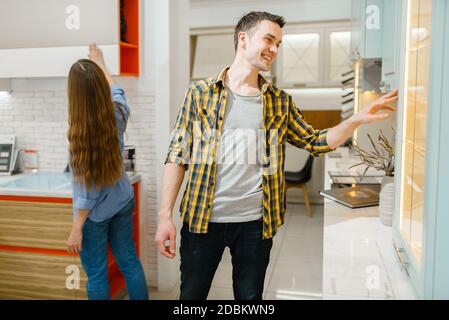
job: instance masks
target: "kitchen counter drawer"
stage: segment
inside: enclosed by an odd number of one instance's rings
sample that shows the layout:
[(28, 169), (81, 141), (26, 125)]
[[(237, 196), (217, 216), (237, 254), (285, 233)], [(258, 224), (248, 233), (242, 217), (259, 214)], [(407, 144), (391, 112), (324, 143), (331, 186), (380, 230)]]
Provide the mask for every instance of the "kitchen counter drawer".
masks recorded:
[[(78, 256), (58, 255), (44, 253), (22, 252), (18, 251), (0, 250), (0, 299), (86, 299), (85, 285), (87, 278), (81, 266), (80, 260)], [(79, 289), (76, 288), (70, 289), (66, 287), (67, 278), (69, 278), (69, 283), (74, 284), (69, 277), (76, 275), (71, 270), (75, 269), (79, 271)]]
[[(78, 256), (68, 254), (66, 242), (70, 233), (72, 225), (72, 200), (64, 194), (60, 197), (30, 196), (22, 193), (38, 193), (40, 190), (21, 189), (16, 192), (14, 188), (0, 189), (0, 299), (86, 299), (86, 278)], [(109, 247), (108, 248), (108, 276), (110, 283), (110, 294), (112, 299), (121, 299), (126, 293), (126, 284)], [(133, 238), (138, 256), (140, 256), (140, 226), (139, 222), (140, 196), (140, 175), (133, 175), (130, 179), (134, 189), (134, 195), (136, 203), (133, 214)], [(73, 279), (74, 270), (80, 274), (79, 289), (69, 289), (65, 288), (67, 279)]]
[(67, 248), (66, 242), (72, 226), (72, 203), (27, 202), (0, 200), (0, 245), (41, 248), (63, 250)]

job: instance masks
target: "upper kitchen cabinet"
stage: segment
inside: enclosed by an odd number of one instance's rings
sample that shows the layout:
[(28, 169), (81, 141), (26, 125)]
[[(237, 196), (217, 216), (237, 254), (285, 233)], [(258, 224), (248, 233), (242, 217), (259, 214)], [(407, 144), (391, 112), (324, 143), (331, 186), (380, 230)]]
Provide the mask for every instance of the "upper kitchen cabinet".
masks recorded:
[(402, 0), (390, 0), (384, 2), (383, 19), (383, 42), (382, 76), (381, 91), (385, 93), (393, 89), (398, 87), (399, 83), (400, 69), (399, 71), (401, 53), (400, 55), (400, 46), (402, 30), (401, 26), (402, 14)]
[(400, 105), (398, 109), (398, 122), (395, 171), (396, 187), (396, 202), (393, 226), (394, 242), (399, 260), (414, 286), (419, 297), (426, 299), (449, 299), (449, 279), (446, 274), (449, 267), (449, 218), (446, 211), (449, 206), (447, 186), (449, 179), (449, 172), (447, 164), (449, 160), (449, 148), (446, 140), (449, 135), (447, 123), (449, 115), (445, 104), (448, 98), (449, 53), (447, 49), (449, 45), (449, 3), (445, 0), (407, 0), (402, 3), (401, 11), (406, 13), (404, 21), (405, 27), (405, 36), (401, 42), (401, 52), (405, 53), (404, 73), (400, 78)]
[(356, 61), (361, 58), (365, 59), (378, 58), (382, 57), (383, 18), (383, 0), (351, 0), (351, 44), (352, 60)]
[(44, 1), (34, 0), (2, 0), (0, 6), (0, 78), (62, 77), (67, 76), (71, 65), (78, 59), (87, 57), (89, 43), (94, 42), (103, 50), (105, 61), (111, 74), (126, 76), (139, 76), (139, 0), (48, 0)]
[(348, 23), (344, 22), (334, 22), (330, 23), (325, 23), (305, 25), (294, 25), (286, 26), (279, 51), (278, 60), (276, 66), (276, 84), (283, 88), (324, 88), (341, 87), (342, 73), (346, 72), (348, 68), (348, 57), (350, 54), (350, 27)]

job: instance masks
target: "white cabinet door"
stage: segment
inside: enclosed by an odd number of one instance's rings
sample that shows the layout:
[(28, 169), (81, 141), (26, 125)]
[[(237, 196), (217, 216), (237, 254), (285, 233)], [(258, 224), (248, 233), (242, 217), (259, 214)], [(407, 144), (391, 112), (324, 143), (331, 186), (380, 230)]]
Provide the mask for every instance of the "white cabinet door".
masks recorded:
[(78, 59), (87, 57), (88, 44), (95, 41), (104, 51), (105, 58), (109, 68), (113, 74), (119, 74), (119, 16), (118, 1), (104, 0), (1, 0), (0, 5), (0, 62), (0, 78), (27, 77), (50, 77), (67, 76), (71, 64)]
[(365, 0), (352, 0), (351, 3), (351, 50), (354, 60), (358, 58), (363, 54), (364, 48), (363, 42), (362, 40), (364, 36), (364, 28), (362, 28), (363, 24), (364, 16), (364, 10), (366, 2)]
[(383, 29), (382, 25), (383, 15), (383, 0), (352, 0), (351, 3), (352, 8), (351, 15), (351, 50), (353, 55), (353, 59), (364, 58), (369, 59), (382, 57), (382, 38)]
[(320, 31), (305, 32), (292, 34), (286, 34), (283, 36), (281, 49), (279, 53), (279, 58), (277, 66), (279, 83), (280, 86), (297, 87), (304, 87), (308, 85), (317, 86), (323, 86), (324, 80), (323, 67), (320, 62), (323, 61), (322, 39), (323, 33)]
[(401, 4), (402, 0), (389, 0), (384, 3), (383, 29), (384, 27), (383, 36), (383, 44), (382, 67), (382, 81), (384, 81), (384, 86), (385, 92), (397, 88), (399, 84), (399, 68), (401, 24)]

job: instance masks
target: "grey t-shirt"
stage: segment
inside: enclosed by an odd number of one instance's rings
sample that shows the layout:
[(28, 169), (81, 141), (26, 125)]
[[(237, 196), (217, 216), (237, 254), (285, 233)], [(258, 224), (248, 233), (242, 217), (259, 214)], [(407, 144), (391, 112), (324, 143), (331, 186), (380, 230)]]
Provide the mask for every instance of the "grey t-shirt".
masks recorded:
[(228, 93), (227, 104), (222, 135), (220, 139), (220, 146), (218, 150), (217, 161), (216, 184), (212, 209), (211, 222), (227, 223), (253, 221), (262, 218), (262, 168), (259, 158), (263, 149), (263, 141), (260, 137), (262, 128), (262, 96), (241, 96), (227, 89)]

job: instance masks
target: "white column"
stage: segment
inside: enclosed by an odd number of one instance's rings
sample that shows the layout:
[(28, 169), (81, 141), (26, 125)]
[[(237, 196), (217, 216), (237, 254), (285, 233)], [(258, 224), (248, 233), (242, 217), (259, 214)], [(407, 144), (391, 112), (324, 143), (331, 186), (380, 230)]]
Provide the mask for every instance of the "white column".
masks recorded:
[[(145, 19), (150, 19), (150, 35), (145, 39), (150, 47), (151, 63), (150, 69), (152, 74), (156, 96), (157, 124), (157, 165), (158, 169), (157, 183), (158, 190), (161, 190), (163, 165), (168, 148), (169, 138), (177, 113), (182, 102), (184, 93), (189, 83), (189, 33), (188, 18), (189, 0), (150, 0), (145, 10)], [(179, 271), (179, 252), (176, 259), (170, 260), (157, 253), (157, 275), (158, 281), (157, 285), (159, 291), (170, 291), (177, 285), (180, 278)], [(179, 227), (179, 197), (173, 213), (174, 220)], [(177, 245), (178, 249), (180, 243), (178, 227)], [(157, 198), (159, 209), (160, 203), (160, 192)]]

